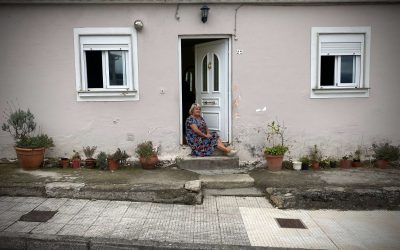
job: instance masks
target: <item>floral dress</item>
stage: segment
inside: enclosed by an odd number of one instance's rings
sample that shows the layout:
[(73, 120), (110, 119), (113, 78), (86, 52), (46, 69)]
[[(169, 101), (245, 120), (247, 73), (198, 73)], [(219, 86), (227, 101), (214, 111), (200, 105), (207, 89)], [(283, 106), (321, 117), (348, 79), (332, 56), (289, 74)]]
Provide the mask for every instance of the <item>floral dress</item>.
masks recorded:
[(197, 156), (210, 156), (214, 152), (219, 137), (216, 132), (211, 132), (211, 138), (202, 137), (195, 133), (189, 125), (195, 124), (199, 129), (202, 133), (207, 134), (207, 127), (206, 123), (202, 117), (196, 118), (190, 115), (187, 119), (185, 124), (186, 128), (186, 137), (188, 145), (192, 148), (192, 155)]

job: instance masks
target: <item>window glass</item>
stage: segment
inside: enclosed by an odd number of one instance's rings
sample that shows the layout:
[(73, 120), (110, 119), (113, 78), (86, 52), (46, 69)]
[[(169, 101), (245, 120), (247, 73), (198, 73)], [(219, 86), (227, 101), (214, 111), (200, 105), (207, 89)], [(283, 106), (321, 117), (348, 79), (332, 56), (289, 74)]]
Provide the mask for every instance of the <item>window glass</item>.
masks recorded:
[(323, 86), (334, 86), (334, 84), (335, 76), (334, 78), (335, 72), (335, 56), (321, 56), (321, 64), (320, 81), (320, 85)]
[(202, 88), (203, 92), (207, 92), (208, 91), (207, 82), (207, 70), (208, 72), (207, 63), (207, 56), (205, 56), (202, 63), (202, 79), (203, 77), (202, 82), (203, 80), (202, 84)]
[(214, 53), (214, 88), (213, 90), (215, 91), (219, 91), (219, 62), (218, 58)]
[(341, 56), (341, 63), (340, 82), (343, 83), (354, 83), (355, 77), (355, 66), (354, 62), (355, 56), (347, 55), (349, 56)]
[(88, 88), (103, 88), (103, 84), (102, 59), (102, 52), (100, 51), (87, 51), (85, 52), (86, 58), (86, 68), (87, 78)]
[(125, 72), (125, 66), (123, 58), (123, 51), (108, 51), (109, 72), (109, 82), (111, 86), (117, 86), (126, 85), (124, 84)]

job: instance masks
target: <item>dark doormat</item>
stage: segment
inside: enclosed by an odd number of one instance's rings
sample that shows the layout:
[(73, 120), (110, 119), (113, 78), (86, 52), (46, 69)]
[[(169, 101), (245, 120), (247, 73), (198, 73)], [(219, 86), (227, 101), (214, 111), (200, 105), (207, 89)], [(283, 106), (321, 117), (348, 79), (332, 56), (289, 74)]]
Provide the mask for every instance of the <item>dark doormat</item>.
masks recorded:
[(300, 219), (289, 219), (279, 218), (275, 218), (281, 228), (291, 228), (302, 229), (306, 229), (306, 227), (302, 222)]
[(46, 222), (54, 216), (57, 212), (58, 211), (32, 211), (22, 216), (21, 216), (19, 220), (19, 221), (36, 222)]

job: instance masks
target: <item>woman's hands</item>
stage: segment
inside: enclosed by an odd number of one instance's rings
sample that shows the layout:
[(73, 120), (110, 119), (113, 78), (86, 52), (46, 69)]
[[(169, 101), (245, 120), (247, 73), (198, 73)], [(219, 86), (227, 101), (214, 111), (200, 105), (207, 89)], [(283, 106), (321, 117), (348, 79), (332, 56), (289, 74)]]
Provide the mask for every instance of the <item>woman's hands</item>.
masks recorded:
[(197, 134), (202, 137), (209, 138), (211, 138), (212, 137), (208, 129), (207, 130), (207, 134), (205, 134), (202, 132), (200, 130), (197, 126), (196, 124), (191, 124), (190, 126), (193, 131)]

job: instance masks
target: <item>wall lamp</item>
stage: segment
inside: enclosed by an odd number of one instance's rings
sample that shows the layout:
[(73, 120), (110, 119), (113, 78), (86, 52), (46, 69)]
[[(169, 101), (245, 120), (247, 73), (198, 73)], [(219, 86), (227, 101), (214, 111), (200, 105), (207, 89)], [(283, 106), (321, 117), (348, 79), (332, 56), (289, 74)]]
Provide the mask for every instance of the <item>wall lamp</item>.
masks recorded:
[(206, 23), (208, 18), (209, 7), (206, 4), (202, 6), (200, 10), (201, 10), (201, 19), (203, 23)]
[(140, 20), (135, 20), (134, 22), (134, 26), (137, 31), (141, 31), (143, 29), (143, 25), (144, 26), (142, 21)]

